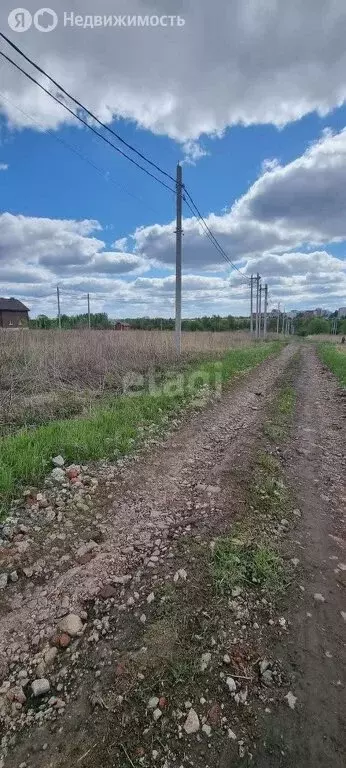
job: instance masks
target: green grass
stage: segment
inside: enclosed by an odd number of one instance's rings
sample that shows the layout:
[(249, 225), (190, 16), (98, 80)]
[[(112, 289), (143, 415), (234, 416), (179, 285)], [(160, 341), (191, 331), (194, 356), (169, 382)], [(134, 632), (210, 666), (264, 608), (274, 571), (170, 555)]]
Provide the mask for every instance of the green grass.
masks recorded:
[(264, 426), (264, 432), (271, 440), (278, 441), (283, 439), (286, 435), (289, 429), (292, 417), (294, 412), (296, 400), (296, 394), (294, 388), (288, 385), (281, 388), (278, 397), (275, 402), (272, 411), (270, 419)]
[(325, 365), (333, 372), (338, 379), (342, 387), (346, 388), (346, 345), (340, 346), (330, 343), (323, 344), (320, 344), (318, 349), (320, 358)]
[(229, 351), (222, 360), (214, 363), (206, 362), (189, 368), (153, 391), (117, 397), (106, 405), (95, 405), (88, 417), (53, 421), (33, 429), (24, 429), (20, 433), (2, 438), (0, 442), (0, 510), (6, 508), (13, 497), (26, 485), (40, 483), (51, 468), (51, 457), (61, 453), (68, 462), (82, 463), (90, 460), (113, 459), (131, 452), (150, 430), (160, 429), (184, 407), (193, 402), (205, 386), (211, 391), (222, 387), (236, 375), (253, 367), (274, 353), (278, 353), (282, 347), (278, 341)]
[(264, 545), (257, 545), (232, 537), (224, 537), (216, 540), (215, 546), (212, 556), (212, 574), (217, 591), (223, 594), (228, 594), (236, 587), (247, 587), (251, 585), (256, 585), (271, 592), (275, 592), (283, 586), (283, 562), (279, 555), (272, 549)]

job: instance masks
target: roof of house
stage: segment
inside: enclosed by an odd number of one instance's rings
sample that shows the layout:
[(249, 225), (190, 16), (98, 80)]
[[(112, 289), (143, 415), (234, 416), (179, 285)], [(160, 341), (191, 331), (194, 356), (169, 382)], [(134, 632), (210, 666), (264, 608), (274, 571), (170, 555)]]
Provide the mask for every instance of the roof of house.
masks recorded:
[(25, 312), (29, 311), (27, 307), (20, 301), (12, 297), (8, 299), (0, 297), (0, 311), (10, 311)]

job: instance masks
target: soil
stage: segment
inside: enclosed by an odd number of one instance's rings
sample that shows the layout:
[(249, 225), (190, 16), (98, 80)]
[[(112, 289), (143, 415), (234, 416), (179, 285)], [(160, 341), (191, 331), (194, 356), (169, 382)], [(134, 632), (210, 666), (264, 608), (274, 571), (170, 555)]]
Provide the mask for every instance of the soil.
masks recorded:
[[(276, 649), (277, 656), (284, 658), (286, 668), (291, 670), (298, 704), (294, 713), (274, 718), (266, 741), (277, 747), (269, 749), (265, 745), (256, 757), (255, 764), (259, 768), (273, 766), (331, 766), (340, 768), (345, 765), (345, 717), (346, 708), (345, 685), (345, 599), (345, 521), (346, 499), (345, 468), (345, 426), (346, 406), (345, 391), (339, 390), (334, 378), (320, 363), (313, 348), (306, 345), (296, 386), (298, 398), (294, 434), (286, 455), (286, 472), (303, 517), (294, 540), (297, 556), (301, 559), (303, 595), (298, 604), (292, 605), (288, 613), (291, 629), (288, 642), (280, 643)], [(314, 594), (322, 594), (325, 602), (315, 602)]]
[[(58, 654), (54, 668), (43, 673), (51, 682), (50, 694), (37, 701), (28, 694), (26, 704), (5, 717), (3, 749), (5, 768), (66, 768), (72, 764), (84, 768), (135, 768), (153, 766), (161, 768), (264, 766), (335, 768), (345, 764), (342, 739), (345, 731), (345, 609), (343, 594), (345, 582), (344, 520), (345, 502), (345, 398), (333, 377), (322, 366), (312, 345), (288, 345), (278, 358), (267, 361), (204, 409), (188, 415), (170, 436), (121, 466), (90, 470), (100, 481), (93, 500), (103, 537), (89, 562), (62, 561), (59, 549), (59, 569), (54, 562), (46, 582), (34, 575), (30, 585), (11, 585), (11, 595), (1, 605), (3, 667), (10, 661), (12, 677), (24, 666), (20, 647), (9, 657), (6, 650), (15, 640), (27, 655), (33, 638), (44, 644), (55, 631), (62, 604), (83, 617), (84, 633)], [(268, 540), (280, 551), (290, 583), (284, 594), (268, 593), (255, 585), (230, 595), (216, 593), (210, 569), (210, 557), (216, 538), (253, 525), (257, 536), (256, 510), (251, 505), (251, 490), (259, 452), (265, 451), (279, 463), (282, 480), (289, 490), (280, 509), (281, 524), (264, 514)], [(288, 380), (297, 393), (296, 409), (290, 434), (270, 441), (263, 428), (271, 415), (277, 395)], [(184, 726), (191, 704), (199, 719), (199, 732), (188, 735)], [(273, 675), (267, 688), (257, 665), (268, 658)], [(51, 697), (62, 697), (65, 705), (57, 712)], [(156, 708), (147, 704), (155, 696)], [(200, 664), (206, 653), (205, 670)], [(233, 693), (227, 680), (232, 677)]]

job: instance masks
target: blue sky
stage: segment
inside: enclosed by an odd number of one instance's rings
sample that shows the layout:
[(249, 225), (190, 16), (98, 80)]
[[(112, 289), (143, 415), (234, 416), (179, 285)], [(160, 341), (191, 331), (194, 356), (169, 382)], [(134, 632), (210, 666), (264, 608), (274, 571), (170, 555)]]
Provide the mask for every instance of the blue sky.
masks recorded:
[[(238, 28), (221, 18), (212, 20), (224, 42), (212, 52), (202, 46), (201, 15), (206, 22), (211, 9), (203, 1), (198, 18), (190, 0), (179, 3), (185, 19), (184, 30), (170, 29), (164, 40), (159, 30), (126, 30), (117, 51), (107, 30), (82, 30), (57, 28), (47, 35), (32, 28), (20, 35), (8, 28), (7, 17), (12, 5), (7, 0), (0, 14), (1, 28), (18, 45), (127, 140), (174, 176), (177, 162), (183, 162), (184, 181), (217, 238), (246, 276), (258, 270), (268, 282), (272, 305), (280, 301), (288, 308), (323, 306), (333, 309), (346, 305), (345, 243), (346, 117), (342, 40), (338, 40), (346, 18), (342, 3), (330, 3), (329, 38), (302, 39), (314, 16), (316, 4), (308, 2), (304, 8), (294, 2), (290, 11), (280, 2), (268, 3), (268, 15), (259, 16), (252, 0), (239, 1)], [(72, 125), (68, 114), (2, 59), (0, 68), (0, 295), (16, 295), (29, 304), (33, 314), (55, 314), (55, 287), (59, 282), (65, 312), (83, 311), (86, 291), (91, 292), (93, 308), (118, 316), (174, 314), (174, 196), (78, 124)], [(248, 281), (229, 271), (186, 209), (184, 213), (184, 277), (183, 310), (185, 316), (248, 312)], [(281, 48), (267, 52), (270, 23), (275, 25)], [(0, 48), (31, 72), (31, 68), (2, 41)], [(130, 11), (144, 12), (149, 7), (145, 0), (135, 0)], [(292, 52), (292, 19), (300, 21)], [(169, 67), (178, 56), (186, 66), (177, 71)], [(71, 5), (85, 15), (89, 3)], [(55, 0), (54, 9), (61, 19), (62, 2)], [(33, 13), (38, 3), (25, 4)], [(256, 30), (257, 57), (252, 39)], [(111, 4), (103, 0), (105, 14)], [(243, 54), (248, 44), (249, 60)]]

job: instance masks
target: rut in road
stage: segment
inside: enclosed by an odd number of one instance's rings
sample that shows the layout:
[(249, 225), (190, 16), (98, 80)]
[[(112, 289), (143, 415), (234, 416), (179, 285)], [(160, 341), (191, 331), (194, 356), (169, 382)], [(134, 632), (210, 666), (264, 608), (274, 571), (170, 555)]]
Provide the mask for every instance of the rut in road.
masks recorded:
[[(54, 633), (57, 618), (69, 610), (80, 612), (85, 601), (95, 596), (105, 584), (112, 583), (113, 579), (133, 567), (151, 551), (153, 543), (158, 536), (167, 538), (170, 530), (196, 514), (196, 504), (200, 503), (202, 510), (218, 515), (228, 500), (222, 493), (206, 493), (205, 489), (198, 489), (198, 483), (216, 486), (221, 477), (223, 456), (229, 464), (240, 453), (246, 455), (246, 446), (251, 445), (267, 401), (295, 352), (295, 345), (287, 345), (279, 356), (266, 361), (249, 374), (241, 378), (212, 405), (186, 418), (186, 423), (154, 449), (123, 466), (111, 465), (107, 471), (107, 484), (103, 473), (97, 494), (94, 498), (94, 514), (98, 513), (103, 540), (97, 549), (95, 557), (85, 565), (67, 563), (64, 571), (54, 571), (54, 555), (52, 550), (50, 557), (51, 576), (48, 582), (41, 584), (31, 579), (27, 587), (12, 585), (11, 595), (1, 609), (0, 666), (4, 674), (9, 661), (17, 659), (21, 649), (30, 654), (30, 640), (42, 642)], [(65, 537), (64, 521), (60, 527)], [(61, 549), (59, 554), (60, 564), (63, 559)], [(237, 500), (235, 494), (233, 501), (235, 507)]]
[(284, 767), (311, 768), (342, 768), (346, 761), (345, 739), (346, 721), (345, 672), (346, 668), (345, 635), (346, 606), (345, 602), (346, 570), (345, 521), (346, 499), (345, 469), (346, 425), (345, 391), (341, 392), (334, 377), (325, 370), (317, 357), (315, 349), (307, 345), (303, 349), (301, 366), (297, 383), (297, 408), (294, 437), (286, 455), (286, 473), (302, 515), (301, 523), (292, 540), (292, 547), (301, 562), (302, 574), (299, 582), (303, 589), (300, 600), (291, 606), (288, 616), (291, 623), (289, 642), (277, 645), (276, 654), (285, 660), (287, 671), (292, 674), (294, 694), (297, 698), (296, 711), (289, 717), (283, 712), (266, 723), (266, 745), (255, 760), (256, 768)]

